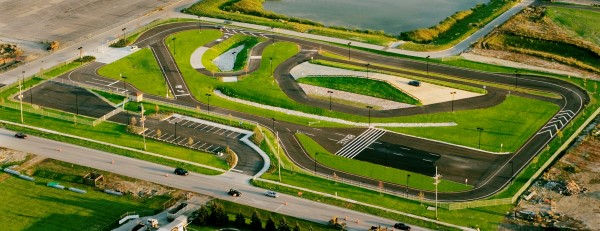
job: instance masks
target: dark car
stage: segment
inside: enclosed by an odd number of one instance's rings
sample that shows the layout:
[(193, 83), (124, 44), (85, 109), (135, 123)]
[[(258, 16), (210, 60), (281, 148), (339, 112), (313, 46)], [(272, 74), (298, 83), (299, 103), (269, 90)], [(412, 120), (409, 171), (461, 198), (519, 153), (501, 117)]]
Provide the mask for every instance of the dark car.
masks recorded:
[(411, 80), (413, 81), (409, 81), (408, 84), (409, 85), (419, 87), (421, 84), (421, 82), (416, 80)]
[(188, 171), (182, 168), (176, 168), (174, 172), (174, 174), (179, 175), (187, 176), (189, 174)]
[(17, 138), (25, 139), (27, 136), (26, 134), (19, 132), (20, 133), (16, 133), (14, 136)]
[(230, 195), (234, 197), (239, 197), (243, 194), (237, 190), (231, 189), (230, 189), (228, 193)]
[(410, 230), (411, 228), (411, 227), (403, 223), (396, 223), (395, 225), (394, 223), (394, 228), (402, 230)]

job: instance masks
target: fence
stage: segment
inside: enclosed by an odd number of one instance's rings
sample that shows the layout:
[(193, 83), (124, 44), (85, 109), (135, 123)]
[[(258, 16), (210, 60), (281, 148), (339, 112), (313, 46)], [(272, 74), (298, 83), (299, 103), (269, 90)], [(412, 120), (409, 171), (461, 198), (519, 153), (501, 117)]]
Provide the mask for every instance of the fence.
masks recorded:
[(92, 122), (92, 125), (95, 126), (101, 123), (111, 117), (118, 113), (123, 111), (123, 108), (121, 107), (117, 107), (116, 109), (108, 113), (97, 119)]
[[(88, 126), (93, 126), (93, 121), (92, 121), (85, 119), (78, 118), (78, 116), (74, 115), (67, 115), (49, 111), (46, 111), (40, 108), (40, 109), (31, 108), (27, 107), (23, 107), (23, 112), (25, 112), (53, 118), (67, 121), (79, 124), (90, 125)], [(12, 103), (3, 103), (2, 106), (6, 108), (10, 108), (16, 110), (21, 110), (20, 106)]]

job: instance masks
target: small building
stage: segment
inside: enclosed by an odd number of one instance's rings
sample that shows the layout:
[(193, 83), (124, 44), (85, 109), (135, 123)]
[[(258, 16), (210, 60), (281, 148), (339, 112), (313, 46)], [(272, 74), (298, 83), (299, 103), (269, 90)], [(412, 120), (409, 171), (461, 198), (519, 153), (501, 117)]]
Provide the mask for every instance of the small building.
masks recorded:
[(143, 99), (143, 93), (141, 92), (134, 92), (134, 93), (129, 95), (129, 100), (135, 102), (141, 102)]

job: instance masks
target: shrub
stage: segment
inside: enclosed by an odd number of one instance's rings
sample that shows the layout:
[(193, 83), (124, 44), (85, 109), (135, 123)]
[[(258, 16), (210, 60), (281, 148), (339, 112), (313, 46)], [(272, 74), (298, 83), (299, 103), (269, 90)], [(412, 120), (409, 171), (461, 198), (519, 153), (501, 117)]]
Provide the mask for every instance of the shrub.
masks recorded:
[(262, 221), (258, 213), (255, 211), (252, 216), (251, 219), (250, 228), (253, 230), (261, 230), (263, 229), (262, 225)]
[(206, 205), (202, 205), (198, 211), (196, 211), (197, 215), (198, 215), (196, 219), (193, 220), (193, 223), (197, 225), (204, 226), (209, 224), (210, 210)]
[(246, 225), (244, 216), (241, 212), (237, 214), (235, 220), (234, 225), (239, 228), (241, 228), (245, 226)]
[(267, 221), (265, 228), (266, 231), (277, 231), (277, 228), (275, 223), (272, 217), (270, 217)]
[(93, 56), (83, 56), (83, 57), (75, 59), (74, 62), (91, 62), (96, 60), (97, 59)]

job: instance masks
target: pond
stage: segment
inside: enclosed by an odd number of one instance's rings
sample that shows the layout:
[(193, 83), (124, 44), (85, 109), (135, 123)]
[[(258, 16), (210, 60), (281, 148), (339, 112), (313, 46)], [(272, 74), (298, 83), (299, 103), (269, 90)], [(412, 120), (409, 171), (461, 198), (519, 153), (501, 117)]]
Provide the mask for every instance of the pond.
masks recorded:
[(349, 28), (357, 28), (377, 30), (383, 30), (387, 33), (396, 35), (400, 32), (412, 30), (420, 28), (430, 27), (456, 12), (471, 8), (480, 3), (486, 3), (490, 0), (276, 0), (272, 1), (266, 0), (263, 8), (292, 17), (309, 19), (330, 26), (341, 26)]

